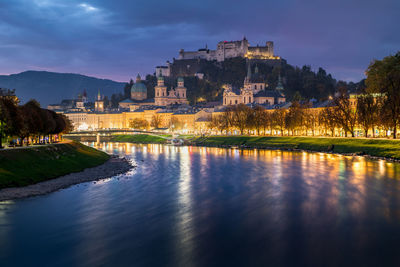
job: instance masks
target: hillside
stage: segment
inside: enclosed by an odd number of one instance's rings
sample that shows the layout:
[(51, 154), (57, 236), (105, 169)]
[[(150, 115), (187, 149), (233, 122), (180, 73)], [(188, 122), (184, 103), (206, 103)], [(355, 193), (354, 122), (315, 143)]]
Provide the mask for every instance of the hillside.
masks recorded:
[[(311, 67), (306, 65), (301, 67), (294, 66), (289, 64), (284, 61), (279, 65), (273, 65), (261, 61), (251, 62), (251, 69), (253, 76), (257, 65), (258, 72), (258, 76), (263, 78), (268, 84), (270, 89), (274, 89), (277, 86), (279, 74), (281, 76), (284, 88), (284, 92), (288, 100), (292, 99), (299, 96), (305, 99), (315, 98), (318, 100), (324, 100), (333, 95), (336, 90), (340, 87), (345, 87), (351, 92), (360, 90), (365, 86), (363, 81), (357, 83), (338, 81), (323, 69), (319, 68), (314, 71)], [(196, 69), (205, 75), (203, 80), (193, 77), (185, 77), (185, 85), (188, 89), (187, 94), (189, 100), (192, 104), (204, 99), (207, 101), (221, 101), (223, 91), (221, 88), (224, 83), (232, 84), (236, 88), (243, 86), (243, 81), (247, 73), (247, 61), (243, 58), (231, 58), (221, 62), (217, 62), (202, 60), (198, 61)], [(157, 81), (156, 77), (148, 75), (146, 78), (150, 97), (154, 97), (154, 87)], [(167, 86), (176, 85), (176, 77), (166, 79)]]
[(102, 94), (110, 96), (114, 93), (119, 93), (123, 91), (124, 83), (103, 79), (96, 78), (78, 74), (66, 73), (59, 73), (43, 71), (26, 71), (18, 74), (4, 75), (0, 75), (0, 88), (16, 89), (16, 93), (23, 103), (33, 98), (39, 101), (44, 108), (49, 104), (58, 103), (63, 99), (71, 99), (76, 98), (79, 93), (86, 89), (89, 100), (93, 101), (98, 92), (99, 88)]

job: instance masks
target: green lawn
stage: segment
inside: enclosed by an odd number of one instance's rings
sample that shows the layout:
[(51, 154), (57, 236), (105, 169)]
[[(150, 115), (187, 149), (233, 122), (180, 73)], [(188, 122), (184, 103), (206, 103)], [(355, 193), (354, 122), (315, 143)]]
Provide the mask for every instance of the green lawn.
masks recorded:
[(242, 145), (254, 148), (266, 148), (289, 149), (300, 149), (325, 152), (344, 153), (349, 153), (366, 154), (372, 156), (384, 157), (396, 159), (400, 159), (400, 140), (378, 139), (334, 138), (324, 138), (302, 137), (262, 137), (240, 136), (215, 136), (211, 137), (198, 137), (193, 140), (196, 145), (211, 146), (238, 146)]
[(112, 136), (111, 142), (128, 142), (133, 143), (152, 144), (162, 144), (167, 143), (168, 140), (164, 138), (158, 136), (143, 134), (136, 134), (134, 135), (116, 135)]
[(0, 188), (20, 186), (24, 186), (64, 175), (69, 173), (82, 171), (86, 168), (100, 165), (109, 159), (109, 155), (100, 151), (81, 144), (77, 142), (69, 142), (67, 143), (58, 144), (36, 147), (32, 147), (17, 149), (0, 150)]

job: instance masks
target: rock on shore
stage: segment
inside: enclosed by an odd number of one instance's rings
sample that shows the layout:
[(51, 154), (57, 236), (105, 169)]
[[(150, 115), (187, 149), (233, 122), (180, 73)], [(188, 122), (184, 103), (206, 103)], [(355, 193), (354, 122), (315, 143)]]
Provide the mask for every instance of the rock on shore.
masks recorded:
[(23, 187), (17, 187), (1, 189), (0, 192), (0, 201), (22, 198), (46, 194), (52, 192), (77, 184), (90, 181), (94, 181), (110, 177), (124, 173), (135, 167), (124, 158), (120, 158), (113, 156), (108, 161), (101, 165), (93, 168), (88, 168), (81, 172), (73, 173), (49, 180), (35, 184)]

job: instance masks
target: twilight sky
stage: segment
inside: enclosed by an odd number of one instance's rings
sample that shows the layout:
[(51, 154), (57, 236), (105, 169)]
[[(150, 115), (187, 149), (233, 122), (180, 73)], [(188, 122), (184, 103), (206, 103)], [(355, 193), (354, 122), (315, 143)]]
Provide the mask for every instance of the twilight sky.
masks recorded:
[(302, 66), (306, 64), (316, 68), (320, 66), (330, 72), (338, 79), (357, 81), (364, 77), (364, 71), (373, 57), (379, 59), (400, 50), (400, 0), (277, 0), (273, 1), (263, 0), (163, 0), (0, 0), (0, 74), (9, 74), (29, 70), (42, 70), (78, 73), (121, 81), (126, 81), (138, 73), (145, 74), (154, 72), (154, 66), (161, 65), (177, 56), (180, 48), (187, 50), (196, 50), (208, 44), (208, 48), (215, 49), (217, 42), (223, 40), (238, 40), (246, 36), (252, 45), (263, 44), (268, 40), (274, 41), (276, 54), (286, 59), (289, 64)]

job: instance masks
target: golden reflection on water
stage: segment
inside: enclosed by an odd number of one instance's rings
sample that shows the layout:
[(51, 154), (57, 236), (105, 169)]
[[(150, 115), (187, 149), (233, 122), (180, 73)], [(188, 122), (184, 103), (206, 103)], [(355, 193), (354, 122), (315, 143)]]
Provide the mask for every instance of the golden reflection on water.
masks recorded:
[[(138, 145), (130, 143), (120, 143), (104, 142), (97, 145), (94, 143), (86, 143), (109, 153), (118, 152), (128, 155), (134, 153), (136, 149), (140, 149), (141, 153), (145, 154), (150, 153), (154, 155), (161, 154), (170, 154), (175, 160), (178, 153), (185, 156), (180, 159), (189, 158), (195, 153), (202, 155), (225, 156), (229, 156), (235, 159), (255, 159), (267, 162), (273, 162), (275, 167), (279, 167), (280, 163), (292, 160), (301, 160), (301, 171), (308, 172), (308, 176), (314, 176), (318, 173), (323, 172), (332, 179), (344, 179), (344, 173), (351, 170), (353, 183), (361, 183), (367, 173), (372, 173), (375, 178), (381, 178), (400, 179), (400, 165), (396, 163), (390, 162), (383, 160), (370, 160), (360, 156), (347, 156), (323, 153), (303, 152), (297, 152), (274, 150), (242, 149), (225, 149), (227, 148), (173, 146), (156, 144)], [(202, 165), (206, 165), (208, 157), (201, 157)]]
[[(358, 214), (364, 212), (371, 204), (366, 196), (372, 194), (379, 194), (388, 190), (385, 183), (378, 181), (383, 179), (388, 180), (400, 180), (400, 164), (381, 160), (372, 160), (359, 156), (347, 156), (323, 153), (297, 152), (274, 150), (240, 149), (232, 149), (204, 147), (171, 146), (155, 144), (143, 145), (134, 145), (127, 143), (102, 143), (99, 148), (109, 153), (115, 152), (131, 154), (137, 150), (144, 154), (158, 155), (165, 154), (173, 161), (180, 160), (179, 187), (180, 200), (183, 207), (191, 207), (191, 166), (194, 155), (199, 155), (200, 171), (209, 175), (215, 171), (210, 169), (213, 159), (229, 159), (234, 162), (244, 162), (253, 165), (255, 161), (265, 167), (264, 172), (272, 187), (270, 194), (277, 200), (282, 199), (285, 192), (293, 189), (287, 183), (287, 179), (293, 176), (299, 175), (301, 189), (304, 197), (301, 204), (304, 215), (316, 216), (320, 212), (318, 207), (322, 206), (337, 211), (331, 216), (345, 216), (350, 213)], [(382, 203), (382, 208), (374, 212), (382, 213), (386, 216), (394, 216), (400, 219), (397, 209), (394, 214), (390, 214), (390, 202), (395, 196), (391, 193), (377, 196)], [(260, 170), (248, 168), (244, 174), (249, 186), (261, 177)], [(189, 209), (184, 208), (180, 219), (182, 223), (181, 227), (185, 228), (185, 224), (190, 223)], [(392, 185), (393, 192), (399, 192), (398, 183)]]

